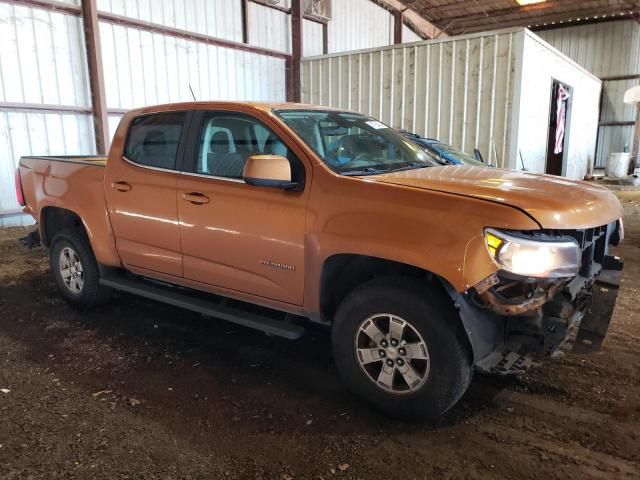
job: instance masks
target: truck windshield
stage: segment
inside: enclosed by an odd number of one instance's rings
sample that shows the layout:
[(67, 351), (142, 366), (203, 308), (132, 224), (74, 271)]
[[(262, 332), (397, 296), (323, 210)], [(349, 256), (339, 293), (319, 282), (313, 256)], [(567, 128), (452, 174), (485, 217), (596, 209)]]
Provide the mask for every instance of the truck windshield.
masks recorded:
[(289, 127), (293, 129), (308, 146), (333, 170), (344, 175), (372, 175), (396, 171), (442, 165), (437, 156), (418, 147), (389, 127), (378, 121), (366, 116), (349, 112), (310, 110), (281, 110), (275, 112)]

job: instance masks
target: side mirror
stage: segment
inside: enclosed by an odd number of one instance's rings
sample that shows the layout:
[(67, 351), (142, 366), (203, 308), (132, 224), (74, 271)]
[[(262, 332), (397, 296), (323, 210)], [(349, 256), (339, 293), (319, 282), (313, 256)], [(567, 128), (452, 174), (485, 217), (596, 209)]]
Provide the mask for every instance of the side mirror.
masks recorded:
[(474, 157), (479, 161), (483, 163), (484, 163), (484, 160), (481, 153), (479, 149), (475, 148), (474, 147), (473, 153), (474, 151)]
[(290, 162), (287, 158), (277, 155), (253, 155), (247, 159), (243, 172), (243, 179), (247, 184), (255, 186), (270, 187), (285, 189), (292, 189), (297, 187), (297, 183), (292, 182), (292, 175)]

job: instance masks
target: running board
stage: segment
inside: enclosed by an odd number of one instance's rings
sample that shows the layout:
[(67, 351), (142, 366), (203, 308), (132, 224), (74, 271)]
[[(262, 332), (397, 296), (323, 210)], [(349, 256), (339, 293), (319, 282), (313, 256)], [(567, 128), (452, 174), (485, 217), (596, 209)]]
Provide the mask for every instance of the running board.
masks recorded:
[(220, 304), (215, 302), (174, 291), (169, 288), (164, 288), (152, 285), (145, 281), (132, 279), (115, 274), (106, 274), (100, 280), (100, 284), (118, 290), (130, 293), (153, 300), (168, 304), (241, 325), (250, 328), (262, 331), (267, 334), (273, 335), (292, 340), (298, 339), (305, 333), (305, 329), (300, 326), (294, 325), (265, 316)]

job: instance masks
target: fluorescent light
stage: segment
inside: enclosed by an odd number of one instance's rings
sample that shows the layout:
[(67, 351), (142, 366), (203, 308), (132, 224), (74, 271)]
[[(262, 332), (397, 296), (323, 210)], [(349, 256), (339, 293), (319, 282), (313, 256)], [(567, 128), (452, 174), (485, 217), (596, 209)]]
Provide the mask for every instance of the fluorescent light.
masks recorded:
[(545, 2), (547, 0), (516, 0), (516, 2), (520, 5), (527, 5)]

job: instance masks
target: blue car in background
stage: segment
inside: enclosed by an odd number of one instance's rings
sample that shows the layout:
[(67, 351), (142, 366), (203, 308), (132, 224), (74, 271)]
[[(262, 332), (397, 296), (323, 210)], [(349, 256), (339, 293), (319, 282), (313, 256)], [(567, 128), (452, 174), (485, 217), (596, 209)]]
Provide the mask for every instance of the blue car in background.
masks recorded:
[(401, 134), (415, 144), (435, 155), (445, 164), (458, 165), (488, 166), (484, 161), (480, 152), (476, 149), (473, 156), (467, 153), (450, 145), (435, 139), (422, 137), (417, 134), (405, 131), (400, 131)]

